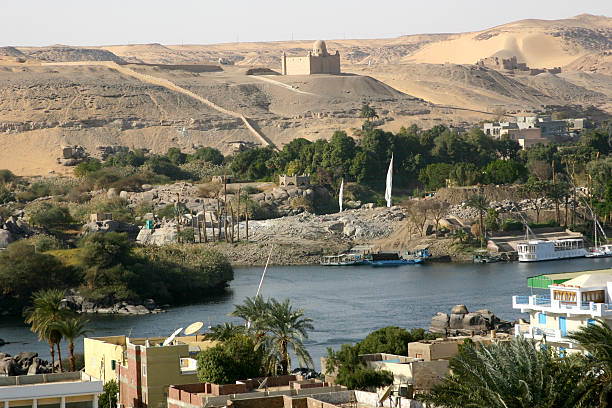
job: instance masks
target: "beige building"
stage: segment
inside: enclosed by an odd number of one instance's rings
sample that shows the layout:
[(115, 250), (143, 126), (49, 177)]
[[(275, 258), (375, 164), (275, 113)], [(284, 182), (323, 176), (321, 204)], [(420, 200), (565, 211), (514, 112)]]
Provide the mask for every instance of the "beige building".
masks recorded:
[(612, 301), (612, 269), (605, 269), (578, 273), (550, 274), (529, 278), (528, 287), (542, 289), (547, 286), (547, 293), (533, 295), (513, 296), (513, 308), (529, 314), (530, 319), (529, 323), (521, 322), (515, 326), (515, 335), (534, 339), (539, 342), (544, 342), (557, 348), (561, 352), (567, 352), (579, 350), (575, 342), (568, 338), (568, 334), (590, 324), (595, 324), (595, 318), (602, 318), (608, 325), (612, 325), (612, 311), (609, 306)]
[(338, 51), (332, 55), (328, 53), (325, 42), (320, 39), (313, 44), (313, 50), (303, 57), (287, 57), (284, 52), (281, 58), (281, 69), (282, 75), (301, 75), (324, 74), (340, 74), (340, 55)]
[(19, 407), (32, 408), (42, 407), (47, 408), (98, 408), (98, 397), (103, 391), (103, 382), (82, 372), (68, 372), (64, 373), (41, 374), (17, 376), (0, 377), (0, 407), (7, 408)]

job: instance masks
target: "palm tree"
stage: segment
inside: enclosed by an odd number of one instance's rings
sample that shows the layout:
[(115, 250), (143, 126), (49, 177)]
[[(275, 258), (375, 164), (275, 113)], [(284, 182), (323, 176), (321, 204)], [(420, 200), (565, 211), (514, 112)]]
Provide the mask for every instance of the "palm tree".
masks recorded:
[(422, 395), (418, 398), (439, 407), (459, 408), (472, 407), (506, 408), (511, 407), (524, 408), (531, 407), (574, 407), (579, 406), (582, 391), (580, 381), (579, 358), (573, 357), (559, 358), (553, 350), (537, 347), (533, 341), (521, 338), (513, 338), (509, 343), (493, 343), (487, 346), (463, 345), (459, 353), (450, 361), (451, 373), (439, 383), (435, 385), (430, 393)]
[(55, 363), (55, 356), (54, 347), (57, 345), (60, 372), (62, 369), (60, 343), (63, 334), (53, 325), (69, 316), (69, 310), (62, 307), (61, 303), (64, 297), (63, 291), (56, 289), (48, 289), (35, 292), (33, 296), (33, 304), (25, 312), (25, 322), (31, 325), (31, 331), (37, 334), (39, 341), (45, 341), (49, 343), (52, 362), (52, 372), (54, 371)]
[(608, 401), (612, 400), (612, 329), (608, 326), (604, 320), (596, 319), (595, 324), (589, 324), (568, 335), (568, 338), (574, 341), (583, 349), (589, 353), (585, 356), (586, 372), (585, 381), (588, 385), (584, 396), (585, 400), (593, 401), (593, 405), (601, 407), (608, 407)]
[(252, 329), (256, 332), (264, 332), (265, 328), (263, 327), (264, 319), (270, 306), (268, 301), (264, 301), (263, 296), (256, 296), (251, 298), (247, 297), (242, 305), (235, 305), (235, 310), (228, 316), (237, 317), (244, 319), (248, 329)]
[(266, 334), (259, 339), (258, 346), (263, 346), (267, 357), (269, 369), (280, 365), (282, 370), (282, 375), (287, 375), (290, 367), (291, 360), (289, 352), (290, 349), (297, 357), (300, 364), (307, 367), (313, 367), (313, 361), (303, 343), (303, 339), (308, 338), (308, 331), (314, 330), (314, 326), (311, 324), (312, 319), (304, 317), (304, 310), (300, 309), (294, 310), (288, 298), (281, 303), (272, 298), (268, 303), (268, 310), (262, 322), (265, 329)]
[(477, 194), (472, 196), (466, 201), (466, 205), (479, 211), (480, 234), (483, 238), (485, 236), (484, 231), (484, 221), (483, 217), (485, 212), (489, 209), (489, 203), (483, 194)]
[(68, 317), (64, 319), (53, 323), (53, 328), (59, 331), (65, 339), (66, 338), (69, 342), (69, 351), (70, 355), (69, 359), (70, 361), (71, 371), (76, 371), (74, 352), (74, 340), (81, 336), (86, 336), (91, 330), (86, 328), (89, 321), (84, 319), (81, 317)]
[(240, 326), (225, 322), (225, 323), (214, 326), (210, 329), (211, 331), (205, 337), (210, 340), (225, 341), (230, 339), (240, 334), (245, 334), (245, 326)]

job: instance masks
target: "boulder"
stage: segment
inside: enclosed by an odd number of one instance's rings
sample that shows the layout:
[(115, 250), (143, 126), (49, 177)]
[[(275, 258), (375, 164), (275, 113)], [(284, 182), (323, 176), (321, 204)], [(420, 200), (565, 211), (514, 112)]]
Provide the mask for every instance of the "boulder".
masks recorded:
[(118, 196), (118, 193), (116, 188), (109, 188), (107, 192), (107, 198), (114, 198)]
[(438, 312), (434, 317), (432, 317), (429, 330), (433, 333), (445, 333), (447, 328), (449, 327), (449, 315), (445, 313)]
[(451, 310), (451, 314), (467, 314), (468, 312), (468, 310), (466, 306), (461, 304), (454, 306)]
[(122, 191), (119, 193), (119, 197), (127, 200), (129, 197), (129, 193), (126, 191)]
[(483, 317), (483, 316), (477, 313), (469, 313), (464, 315), (463, 316), (463, 322), (462, 327), (457, 327), (465, 330), (484, 331), (488, 330), (489, 327), (486, 320)]
[(342, 232), (344, 229), (344, 224), (345, 223), (337, 221), (339, 222), (333, 222), (329, 225), (327, 227), (328, 230), (332, 232)]
[(453, 314), (451, 313), (449, 321), (449, 328), (454, 329), (462, 329), (463, 327), (464, 318), (465, 314)]
[(13, 240), (12, 234), (7, 230), (1, 229), (0, 230), (0, 249), (2, 249), (7, 248), (7, 247)]
[(14, 361), (12, 357), (5, 357), (1, 359), (0, 360), (0, 376), (12, 376), (16, 375), (15, 369), (15, 365)]
[(148, 184), (144, 184), (140, 186), (143, 191), (148, 191), (152, 189), (153, 188), (152, 185)]

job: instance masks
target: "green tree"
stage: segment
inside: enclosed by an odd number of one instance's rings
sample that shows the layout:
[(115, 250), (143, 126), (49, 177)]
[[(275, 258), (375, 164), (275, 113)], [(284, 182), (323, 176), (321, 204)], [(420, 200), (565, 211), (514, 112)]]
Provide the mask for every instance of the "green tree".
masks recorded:
[(78, 285), (81, 276), (72, 268), (64, 266), (58, 259), (51, 255), (37, 252), (35, 246), (25, 241), (21, 240), (9, 244), (5, 251), (0, 251), (0, 307), (5, 310), (19, 311), (30, 302), (32, 293), (49, 288), (65, 289)]
[(0, 185), (0, 204), (3, 204), (8, 203), (14, 200), (15, 199), (14, 195), (5, 185), (1, 184)]
[(484, 177), (486, 182), (492, 184), (508, 184), (526, 178), (527, 174), (527, 170), (523, 164), (512, 160), (497, 160), (488, 164), (484, 170)]
[(54, 228), (67, 225), (73, 221), (68, 209), (68, 208), (62, 206), (58, 206), (48, 202), (42, 202), (34, 209), (32, 211), (30, 218), (31, 223), (37, 225), (47, 228)]
[(585, 373), (584, 383), (586, 384), (586, 389), (583, 398), (587, 401), (592, 401), (594, 406), (603, 407), (607, 407), (612, 399), (612, 329), (608, 326), (607, 322), (601, 319), (596, 319), (595, 323), (583, 326), (578, 330), (568, 335), (568, 338), (576, 342), (579, 347), (588, 352), (584, 359), (585, 369), (581, 372)]
[(556, 220), (559, 225), (561, 224), (560, 209), (560, 205), (566, 198), (570, 196), (570, 186), (568, 182), (562, 181), (557, 181), (553, 182), (546, 183), (545, 190), (545, 196), (555, 204), (555, 208)]
[(91, 331), (86, 327), (89, 322), (81, 317), (66, 317), (63, 319), (53, 323), (53, 329), (59, 331), (63, 337), (69, 342), (69, 358), (71, 370), (76, 372), (74, 350), (74, 342), (78, 337), (85, 336)]
[(446, 179), (448, 179), (453, 169), (453, 165), (446, 163), (435, 163), (427, 165), (424, 169), (421, 169), (419, 176), (419, 180), (425, 184), (427, 189), (432, 190), (436, 190), (445, 186), (446, 184)]
[(228, 315), (234, 317), (239, 317), (243, 319), (249, 328), (257, 332), (265, 332), (266, 328), (266, 316), (269, 311), (269, 302), (264, 300), (262, 296), (257, 296), (253, 297), (246, 297), (242, 305), (234, 305), (235, 310)]
[(393, 326), (388, 326), (372, 332), (366, 336), (366, 338), (359, 343), (359, 350), (360, 354), (387, 353), (401, 355), (408, 355), (407, 350), (407, 344), (412, 341), (412, 336), (406, 329)]
[(225, 322), (225, 323), (214, 326), (210, 329), (210, 333), (206, 334), (206, 338), (210, 340), (226, 341), (238, 335), (243, 335), (246, 333), (245, 326), (237, 325), (230, 323)]
[(186, 159), (187, 159), (187, 155), (181, 152), (180, 148), (174, 147), (170, 147), (167, 152), (166, 156), (171, 163), (177, 166), (185, 163)]
[(421, 400), (439, 407), (452, 408), (477, 407), (502, 408), (514, 407), (518, 408), (549, 407), (577, 407), (581, 396), (580, 381), (582, 374), (575, 358), (558, 358), (553, 351), (538, 348), (532, 341), (521, 338), (514, 338), (508, 343), (502, 342), (484, 346), (465, 345), (450, 362), (451, 373), (435, 386), (430, 393), (420, 396)]
[(454, 181), (457, 185), (462, 186), (470, 186), (475, 184), (479, 182), (482, 176), (482, 172), (474, 163), (468, 162), (461, 162), (454, 165), (452, 169), (449, 173), (449, 178)]
[(102, 165), (98, 159), (87, 159), (80, 163), (75, 167), (74, 172), (75, 176), (79, 177), (83, 177), (89, 175), (87, 174), (93, 173), (101, 169)]
[(259, 377), (263, 375), (263, 355), (262, 350), (258, 349), (254, 341), (249, 337), (242, 335), (237, 335), (225, 341), (221, 344), (205, 350), (198, 355), (198, 379), (202, 382), (209, 382), (219, 384), (224, 384), (233, 383), (237, 380), (242, 379)]
[(499, 223), (499, 216), (496, 210), (492, 208), (487, 209), (487, 214), (484, 221), (486, 230), (493, 232), (494, 231), (498, 231), (500, 226)]
[(204, 161), (209, 162), (215, 165), (221, 165), (224, 161), (224, 157), (222, 153), (217, 149), (209, 147), (201, 147), (196, 150), (193, 154), (186, 159), (189, 161), (201, 160)]
[(117, 408), (117, 395), (119, 392), (119, 386), (116, 380), (110, 380), (103, 385), (103, 389), (104, 393), (100, 394), (98, 402), (98, 406), (101, 408)]
[(362, 105), (360, 112), (360, 116), (370, 122), (374, 119), (379, 117), (374, 108), (372, 108), (369, 104), (364, 102)]
[(303, 309), (294, 309), (288, 298), (282, 303), (274, 299), (270, 299), (268, 312), (264, 317), (264, 324), (266, 335), (259, 339), (259, 346), (263, 345), (269, 369), (280, 365), (282, 375), (287, 375), (289, 371), (291, 363), (290, 351), (295, 354), (301, 366), (310, 367), (314, 366), (312, 358), (303, 343), (303, 339), (308, 338), (308, 332), (314, 330), (314, 326), (311, 324), (312, 319), (305, 317)]
[(56, 289), (46, 289), (34, 293), (33, 297), (32, 306), (28, 307), (24, 314), (26, 323), (31, 325), (31, 331), (37, 334), (39, 341), (45, 341), (49, 344), (52, 363), (52, 372), (54, 371), (55, 359), (55, 354), (54, 347), (57, 346), (58, 358), (60, 365), (60, 372), (62, 370), (60, 344), (62, 337), (62, 333), (56, 328), (56, 323), (66, 319), (69, 315), (70, 311), (62, 307), (62, 301), (64, 298), (64, 291)]
[(484, 231), (485, 231), (484, 226), (484, 213), (488, 210), (489, 206), (489, 202), (484, 195), (480, 194), (475, 194), (466, 201), (466, 205), (477, 210), (479, 214), (479, 223), (481, 236), (483, 237), (485, 236)]
[(334, 351), (330, 348), (326, 348), (328, 353), (326, 360), (326, 374), (337, 374), (335, 382), (345, 386), (350, 389), (358, 390), (371, 391), (381, 387), (387, 386), (393, 383), (393, 375), (390, 371), (381, 370), (381, 371), (366, 367), (364, 360), (359, 357), (360, 351), (359, 345), (343, 344), (339, 351)]

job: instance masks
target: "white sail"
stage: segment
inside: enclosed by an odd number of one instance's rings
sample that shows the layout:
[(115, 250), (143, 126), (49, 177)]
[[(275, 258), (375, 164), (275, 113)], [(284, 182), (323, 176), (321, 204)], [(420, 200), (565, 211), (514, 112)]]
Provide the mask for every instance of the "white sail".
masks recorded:
[(393, 162), (393, 153), (391, 159), (389, 166), (387, 174), (386, 182), (385, 199), (387, 203), (387, 207), (391, 207), (392, 203), (391, 200), (392, 188), (392, 184)]
[(343, 210), (343, 178), (342, 180), (339, 192), (339, 207), (341, 213)]

